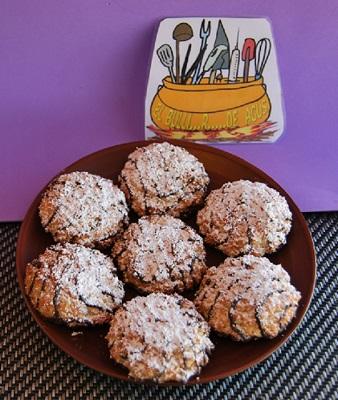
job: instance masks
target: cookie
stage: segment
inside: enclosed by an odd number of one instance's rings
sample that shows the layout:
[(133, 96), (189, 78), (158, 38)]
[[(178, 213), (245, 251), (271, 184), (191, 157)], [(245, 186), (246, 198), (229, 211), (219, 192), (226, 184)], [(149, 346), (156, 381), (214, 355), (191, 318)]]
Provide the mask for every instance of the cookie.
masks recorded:
[(26, 266), (25, 291), (35, 309), (44, 317), (67, 325), (72, 327), (101, 324), (109, 321), (114, 311), (122, 302), (124, 295), (123, 283), (116, 277), (116, 271), (112, 259), (106, 256), (97, 250), (92, 249), (76, 244), (55, 244)]
[(139, 148), (130, 154), (126, 163), (119, 177), (119, 181), (120, 187), (125, 194), (133, 210), (140, 216), (152, 214), (167, 214), (177, 217), (186, 213), (193, 208), (198, 206), (203, 202), (209, 182), (209, 178), (202, 163), (185, 149), (165, 142), (161, 143), (153, 143), (146, 147)]
[(292, 215), (288, 206), (286, 199), (275, 190), (262, 183), (241, 180), (233, 182), (225, 183), (221, 188), (212, 191), (207, 197), (205, 207), (198, 212), (197, 223), (206, 243), (216, 247), (228, 256), (234, 257), (240, 255), (249, 254), (260, 256), (277, 251), (286, 242), (286, 238), (291, 228)]
[(159, 292), (169, 293), (180, 292), (190, 289), (199, 284), (206, 269), (205, 260), (206, 256), (202, 238), (190, 227), (180, 220), (170, 216), (153, 215), (140, 218), (138, 223), (133, 223), (114, 244), (112, 254), (116, 260), (119, 269), (123, 274), (124, 281), (132, 285), (142, 293)]
[(192, 302), (178, 295), (168, 295), (160, 293), (154, 293), (144, 297), (137, 297), (126, 303), (118, 310), (111, 321), (107, 339), (111, 358), (129, 369), (129, 376), (138, 380), (152, 380), (158, 382), (176, 381), (187, 382), (189, 378), (199, 373), (201, 369), (208, 361), (208, 355), (214, 346), (209, 338), (209, 329), (208, 325), (196, 310)]
[(221, 266), (209, 268), (202, 281), (194, 302), (198, 310), (204, 317), (212, 328), (220, 334), (226, 335), (237, 341), (246, 341), (263, 337), (272, 339), (282, 332), (289, 324), (295, 315), (301, 295), (290, 282), (290, 277), (281, 265), (275, 265), (266, 258), (248, 255), (238, 258), (227, 258)]
[(51, 233), (56, 242), (71, 242), (93, 247), (105, 248), (111, 246), (114, 236), (118, 233), (123, 230), (128, 223), (128, 208), (124, 194), (112, 181), (86, 172), (73, 172), (68, 174), (64, 174), (56, 178), (48, 187), (44, 193), (39, 208), (39, 212), (42, 224), (45, 230)]

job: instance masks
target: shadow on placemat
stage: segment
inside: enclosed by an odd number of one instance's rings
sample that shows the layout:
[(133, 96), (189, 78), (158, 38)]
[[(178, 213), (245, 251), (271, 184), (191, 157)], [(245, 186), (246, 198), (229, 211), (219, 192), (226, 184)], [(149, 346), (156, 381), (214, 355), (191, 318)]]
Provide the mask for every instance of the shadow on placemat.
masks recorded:
[(338, 265), (338, 213), (310, 213), (305, 215), (312, 233), (316, 249), (318, 268), (317, 284), (311, 305), (301, 325), (286, 344), (272, 355), (268, 360), (238, 375), (210, 383), (183, 387), (164, 387), (137, 385), (110, 378), (81, 365), (66, 355), (49, 341), (35, 323), (26, 308), (17, 284), (15, 268), (15, 247), (20, 223), (0, 223), (0, 330), (2, 337), (0, 388), (0, 398), (9, 399), (132, 399), (194, 400), (205, 399), (211, 400), (218, 399), (333, 399), (337, 390), (337, 365), (335, 361), (337, 331), (335, 324)]

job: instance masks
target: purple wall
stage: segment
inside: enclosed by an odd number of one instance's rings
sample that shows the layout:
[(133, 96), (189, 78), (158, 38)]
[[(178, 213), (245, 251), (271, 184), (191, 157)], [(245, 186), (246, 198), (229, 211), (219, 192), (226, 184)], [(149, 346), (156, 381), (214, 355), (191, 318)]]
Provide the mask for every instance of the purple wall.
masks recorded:
[(279, 182), (291, 195), (303, 211), (338, 209), (338, 136), (336, 119), (338, 114), (338, 3), (334, 1), (294, 1), (270, 2), (259, 0), (253, 1), (209, 1), (97, 0), (37, 1), (1, 0), (0, 8), (0, 220), (21, 220), (30, 202), (43, 185), (62, 168), (84, 155), (107, 146), (143, 138), (144, 102), (148, 62), (153, 37), (158, 21), (166, 16), (266, 16), (271, 20), (277, 47), (286, 114), (286, 131), (276, 144), (218, 145), (223, 149), (241, 156), (264, 170)]

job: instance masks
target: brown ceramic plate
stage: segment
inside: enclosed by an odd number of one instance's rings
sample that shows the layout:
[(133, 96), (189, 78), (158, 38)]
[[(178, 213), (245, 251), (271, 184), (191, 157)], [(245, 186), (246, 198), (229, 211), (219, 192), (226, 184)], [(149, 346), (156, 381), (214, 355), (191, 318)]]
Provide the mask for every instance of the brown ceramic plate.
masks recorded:
[[(281, 263), (291, 276), (291, 281), (302, 294), (302, 298), (295, 318), (283, 334), (272, 340), (262, 340), (246, 343), (237, 343), (225, 338), (212, 335), (212, 339), (216, 346), (210, 358), (209, 364), (202, 370), (200, 375), (190, 380), (189, 383), (202, 383), (229, 376), (244, 370), (265, 359), (283, 344), (300, 323), (309, 305), (314, 287), (316, 271), (315, 256), (311, 237), (304, 219), (301, 213), (293, 201), (285, 191), (265, 173), (243, 160), (228, 153), (204, 145), (177, 141), (173, 143), (186, 148), (192, 153), (204, 164), (211, 179), (211, 190), (220, 187), (224, 182), (245, 179), (263, 182), (274, 188), (286, 197), (293, 215), (293, 225), (286, 245), (269, 259), (276, 263)], [(27, 306), (33, 317), (46, 335), (60, 348), (78, 361), (96, 370), (111, 376), (125, 380), (129, 379), (127, 371), (110, 360), (104, 337), (107, 331), (107, 327), (84, 329), (80, 335), (72, 336), (72, 330), (46, 321), (33, 309), (25, 295)], [(24, 285), (25, 265), (52, 243), (50, 235), (46, 234), (42, 228), (38, 214), (38, 206), (41, 196), (40, 192), (29, 209), (22, 224), (17, 245), (16, 265), (19, 284), (23, 294)], [(82, 170), (97, 174), (115, 181), (129, 154), (137, 147), (146, 146), (150, 142), (143, 141), (119, 145), (96, 152), (81, 159), (65, 169), (60, 173)], [(221, 262), (224, 257), (218, 251), (208, 248), (208, 265), (216, 265)], [(129, 292), (128, 297), (133, 296), (133, 292)]]

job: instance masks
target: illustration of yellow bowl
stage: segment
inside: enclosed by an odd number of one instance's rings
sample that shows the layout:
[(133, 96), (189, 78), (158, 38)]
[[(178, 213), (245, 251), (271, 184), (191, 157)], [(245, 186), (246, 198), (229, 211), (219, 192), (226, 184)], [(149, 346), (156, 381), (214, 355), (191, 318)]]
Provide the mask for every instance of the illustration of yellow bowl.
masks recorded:
[(254, 76), (249, 78), (249, 82), (244, 83), (242, 77), (235, 83), (228, 83), (227, 79), (222, 79), (219, 83), (209, 84), (207, 78), (203, 78), (200, 84), (180, 84), (172, 83), (170, 76), (163, 78), (163, 86), (160, 87), (151, 104), (151, 117), (154, 124), (160, 129), (167, 130), (201, 131), (231, 129), (239, 128), (261, 123), (268, 120), (271, 110), (271, 104), (262, 78), (255, 80)]

